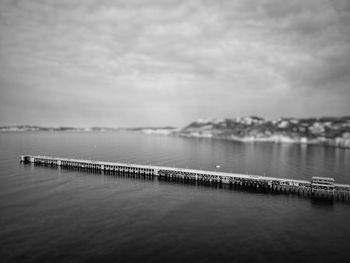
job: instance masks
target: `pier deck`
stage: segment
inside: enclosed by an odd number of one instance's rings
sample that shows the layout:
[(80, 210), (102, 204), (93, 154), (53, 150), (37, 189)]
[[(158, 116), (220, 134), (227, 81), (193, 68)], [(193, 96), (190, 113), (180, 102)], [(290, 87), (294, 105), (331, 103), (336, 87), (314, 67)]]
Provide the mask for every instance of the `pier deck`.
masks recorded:
[(219, 184), (226, 184), (234, 186), (238, 186), (244, 188), (254, 188), (269, 191), (289, 193), (295, 193), (308, 196), (336, 200), (350, 201), (350, 185), (344, 184), (335, 184), (333, 178), (319, 177), (313, 177), (311, 181), (280, 178), (243, 174), (229, 173), (214, 171), (208, 171), (148, 165), (129, 164), (125, 163), (96, 161), (44, 156), (22, 155), (19, 160), (24, 163), (32, 163), (38, 165), (66, 168), (76, 168), (104, 172), (139, 175), (144, 176), (156, 177), (160, 179), (179, 180), (197, 182), (203, 182)]

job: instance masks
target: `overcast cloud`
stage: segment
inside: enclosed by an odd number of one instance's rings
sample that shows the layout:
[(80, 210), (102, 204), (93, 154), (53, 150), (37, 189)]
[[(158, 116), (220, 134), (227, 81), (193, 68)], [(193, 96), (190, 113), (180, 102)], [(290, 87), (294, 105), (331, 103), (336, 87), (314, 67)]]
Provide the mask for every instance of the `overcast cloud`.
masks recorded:
[(90, 126), (115, 126), (170, 125), (181, 126), (200, 117), (229, 117), (255, 115), (271, 118), (282, 116), (331, 116), (350, 115), (350, 1), (301, 0), (296, 1), (270, 0), (183, 1), (175, 0), (134, 0), (118, 1), (86, 0), (16, 1), (0, 0), (0, 125), (13, 124), (22, 124)]

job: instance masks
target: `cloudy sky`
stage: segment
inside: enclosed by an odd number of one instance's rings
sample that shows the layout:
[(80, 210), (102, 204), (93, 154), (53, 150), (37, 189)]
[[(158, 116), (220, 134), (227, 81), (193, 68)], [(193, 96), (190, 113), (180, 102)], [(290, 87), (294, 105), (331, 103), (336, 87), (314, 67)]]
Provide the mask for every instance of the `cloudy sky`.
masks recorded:
[(300, 0), (184, 0), (127, 0), (123, 1), (85, 0), (78, 1), (68, 0), (0, 0), (0, 125), (22, 124), (90, 126), (126, 126), (167, 125), (182, 126), (193, 120), (204, 117), (229, 117), (255, 115), (271, 118), (283, 116), (327, 116), (350, 115), (350, 1)]

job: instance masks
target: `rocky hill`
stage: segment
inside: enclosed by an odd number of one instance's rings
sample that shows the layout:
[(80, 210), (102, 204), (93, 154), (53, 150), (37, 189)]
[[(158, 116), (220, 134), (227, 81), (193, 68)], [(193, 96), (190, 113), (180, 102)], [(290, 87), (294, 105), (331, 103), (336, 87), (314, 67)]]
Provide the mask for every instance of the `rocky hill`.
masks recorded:
[(241, 141), (262, 141), (281, 142), (319, 144), (340, 147), (350, 148), (350, 116), (346, 117), (342, 117), (306, 118), (302, 119), (292, 118), (283, 118), (272, 120), (267, 120), (254, 116), (249, 117), (244, 117), (221, 119), (215, 119), (197, 120), (179, 131), (178, 135), (189, 137), (197, 137), (214, 138)]

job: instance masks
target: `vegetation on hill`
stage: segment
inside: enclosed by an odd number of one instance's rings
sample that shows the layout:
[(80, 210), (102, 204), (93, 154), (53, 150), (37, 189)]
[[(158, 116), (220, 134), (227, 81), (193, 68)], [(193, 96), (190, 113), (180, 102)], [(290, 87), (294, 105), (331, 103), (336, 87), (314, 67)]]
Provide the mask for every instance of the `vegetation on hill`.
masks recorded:
[(241, 117), (230, 119), (229, 118), (220, 120), (215, 119), (203, 120), (199, 120), (192, 123), (180, 130), (178, 134), (181, 136), (194, 137), (204, 137), (243, 141), (262, 141), (285, 142), (321, 144), (343, 147), (350, 147), (350, 117), (340, 117), (306, 118), (302, 119), (292, 118), (282, 118), (274, 120), (266, 120), (260, 117), (252, 116), (250, 117)]

